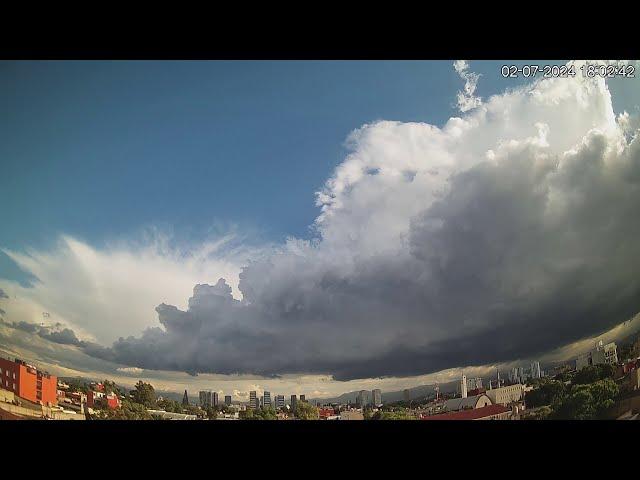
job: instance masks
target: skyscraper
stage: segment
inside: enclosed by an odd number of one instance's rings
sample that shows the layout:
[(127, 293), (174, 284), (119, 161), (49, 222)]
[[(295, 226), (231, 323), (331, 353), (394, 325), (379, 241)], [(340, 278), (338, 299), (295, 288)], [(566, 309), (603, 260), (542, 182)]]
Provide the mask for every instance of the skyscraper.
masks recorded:
[(186, 389), (185, 389), (183, 398), (182, 403), (183, 406), (187, 406), (189, 405), (188, 394)]
[(259, 402), (256, 391), (250, 391), (250, 393), (249, 406), (255, 409), (257, 409), (259, 406)]
[(460, 384), (461, 396), (463, 398), (467, 398), (467, 381), (466, 376), (463, 372)]
[(367, 404), (366, 391), (362, 390), (358, 393), (357, 397), (356, 402), (359, 407), (364, 408)]
[(202, 408), (208, 408), (212, 406), (212, 392), (210, 391), (200, 391), (199, 394), (199, 403)]
[(303, 393), (301, 396), (300, 394), (300, 400), (301, 402), (305, 402), (306, 401), (306, 397)]
[(295, 395), (291, 395), (290, 398), (290, 405), (292, 410), (295, 410), (297, 405), (297, 396)]
[(212, 392), (211, 404), (213, 407), (217, 407), (219, 403), (218, 394), (217, 392)]
[(409, 403), (411, 399), (410, 389), (404, 389), (403, 392), (403, 398), (406, 403)]
[(541, 378), (541, 374), (540, 363), (537, 361), (535, 361), (531, 363), (531, 378), (533, 379), (537, 379)]
[(276, 411), (285, 407), (285, 399), (284, 395), (276, 395), (275, 398), (275, 405)]
[(263, 406), (263, 408), (271, 408), (272, 404), (271, 403), (271, 395), (269, 391), (264, 391), (262, 402)]
[(375, 389), (373, 390), (372, 391), (372, 403), (373, 407), (380, 407), (382, 404), (381, 394), (381, 390), (379, 389)]
[(225, 403), (228, 407), (229, 406), (232, 404), (232, 396), (230, 395), (225, 395)]

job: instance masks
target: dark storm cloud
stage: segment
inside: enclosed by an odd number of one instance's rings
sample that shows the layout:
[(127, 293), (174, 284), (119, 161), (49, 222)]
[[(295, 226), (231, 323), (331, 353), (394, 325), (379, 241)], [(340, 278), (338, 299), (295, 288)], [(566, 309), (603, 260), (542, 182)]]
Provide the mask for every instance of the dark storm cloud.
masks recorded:
[(15, 329), (20, 330), (32, 334), (36, 334), (40, 337), (55, 343), (66, 345), (73, 345), (81, 347), (86, 346), (85, 342), (79, 340), (74, 331), (68, 328), (63, 328), (59, 323), (53, 326), (43, 326), (23, 321), (18, 322), (8, 323), (2, 322)]
[(593, 130), (579, 147), (565, 154), (551, 154), (538, 144), (524, 142), (498, 151), (493, 161), (482, 162), (452, 178), (449, 193), (412, 218), (405, 248), (400, 253), (353, 257), (350, 265), (321, 254), (322, 246), (310, 246), (302, 255), (289, 250), (245, 267), (241, 277), (242, 302), (232, 298), (230, 289), (222, 279), (215, 286), (197, 285), (186, 312), (164, 303), (157, 308), (161, 328), (150, 328), (139, 337), (120, 338), (110, 349), (94, 345), (84, 347), (92, 355), (136, 367), (194, 372), (271, 374), (298, 373), (327, 373), (339, 380), (370, 377), (419, 375), (451, 367), (508, 361), (538, 354), (608, 329), (640, 311), (640, 215), (640, 139), (618, 151), (608, 136)]
[(67, 328), (64, 328), (61, 330), (39, 329), (41, 330), (37, 334), (46, 339), (55, 343), (82, 346), (83, 342), (80, 341), (72, 330)]

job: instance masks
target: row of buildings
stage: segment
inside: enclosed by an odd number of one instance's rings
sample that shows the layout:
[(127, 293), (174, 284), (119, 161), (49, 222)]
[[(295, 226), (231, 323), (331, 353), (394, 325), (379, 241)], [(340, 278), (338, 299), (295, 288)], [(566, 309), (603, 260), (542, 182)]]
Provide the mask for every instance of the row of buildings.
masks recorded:
[[(291, 410), (295, 410), (298, 402), (306, 402), (306, 395), (303, 394), (299, 395), (294, 394), (290, 395), (288, 403), (284, 395), (272, 395), (270, 391), (264, 391), (260, 397), (257, 391), (254, 390), (249, 392), (249, 400), (246, 406), (253, 409), (264, 408), (272, 408), (277, 411), (285, 409), (288, 405)], [(359, 408), (365, 408), (369, 406), (376, 408), (383, 406), (382, 397), (382, 393), (380, 389), (374, 389), (370, 392), (362, 389), (356, 396), (356, 406)], [(199, 404), (202, 408), (217, 407), (220, 405), (218, 392), (212, 391), (199, 391)], [(232, 406), (232, 395), (225, 395), (224, 404), (228, 406)], [(188, 398), (186, 390), (184, 398)]]
[[(287, 407), (286, 398), (284, 395), (275, 395), (272, 401), (271, 392), (267, 391), (264, 391), (262, 396), (258, 397), (257, 391), (250, 391), (249, 398), (249, 407), (254, 409), (263, 408), (265, 409), (272, 408), (277, 411)], [(306, 395), (302, 394), (300, 395), (292, 394), (290, 396), (290, 400), (288, 404), (292, 410), (296, 409), (298, 402), (306, 402)]]
[(511, 383), (523, 383), (530, 379), (537, 379), (541, 378), (545, 375), (540, 366), (540, 363), (537, 361), (533, 361), (528, 369), (521, 366), (512, 368), (509, 373), (508, 378)]

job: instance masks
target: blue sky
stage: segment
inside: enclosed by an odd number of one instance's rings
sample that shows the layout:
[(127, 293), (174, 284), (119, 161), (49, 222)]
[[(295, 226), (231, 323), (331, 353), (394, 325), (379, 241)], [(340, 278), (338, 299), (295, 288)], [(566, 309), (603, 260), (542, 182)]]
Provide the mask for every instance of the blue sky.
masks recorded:
[[(343, 142), (351, 130), (374, 120), (425, 121), (439, 126), (456, 113), (455, 94), (463, 83), (448, 62), (395, 61), (275, 62), (174, 62), (0, 62), (0, 157), (3, 163), (0, 178), (0, 204), (5, 206), (0, 246), (12, 249), (43, 246), (62, 231), (99, 246), (108, 238), (135, 233), (140, 227), (152, 225), (173, 230), (182, 236), (199, 238), (215, 226), (240, 225), (269, 240), (280, 241), (286, 236), (308, 237), (308, 227), (318, 213), (313, 195), (347, 154)], [(483, 76), (477, 91), (483, 98), (515, 83), (499, 76), (500, 62), (473, 62), (473, 68)], [(4, 254), (0, 254), (0, 266), (10, 277), (20, 278), (20, 272)]]

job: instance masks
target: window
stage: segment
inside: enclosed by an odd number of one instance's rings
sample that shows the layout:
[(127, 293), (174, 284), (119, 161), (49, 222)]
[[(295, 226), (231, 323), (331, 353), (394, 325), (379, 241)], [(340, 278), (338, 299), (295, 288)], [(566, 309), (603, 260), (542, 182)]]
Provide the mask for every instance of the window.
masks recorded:
[(16, 385), (17, 384), (13, 383), (13, 390), (16, 390)]

